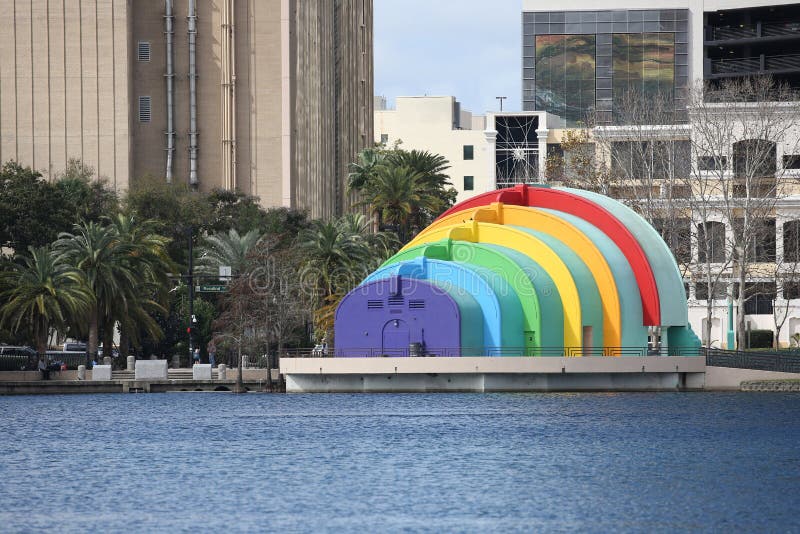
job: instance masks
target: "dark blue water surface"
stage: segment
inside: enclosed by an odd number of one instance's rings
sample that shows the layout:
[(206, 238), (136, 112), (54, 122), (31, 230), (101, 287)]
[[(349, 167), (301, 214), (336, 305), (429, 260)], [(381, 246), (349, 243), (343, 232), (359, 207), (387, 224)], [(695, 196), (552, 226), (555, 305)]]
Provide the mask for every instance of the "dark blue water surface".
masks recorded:
[(701, 393), (697, 394), (507, 394), (311, 395), (184, 393), (174, 394), (0, 397), (0, 532), (54, 529), (58, 531), (435, 531), (800, 531), (800, 396), (788, 394)]

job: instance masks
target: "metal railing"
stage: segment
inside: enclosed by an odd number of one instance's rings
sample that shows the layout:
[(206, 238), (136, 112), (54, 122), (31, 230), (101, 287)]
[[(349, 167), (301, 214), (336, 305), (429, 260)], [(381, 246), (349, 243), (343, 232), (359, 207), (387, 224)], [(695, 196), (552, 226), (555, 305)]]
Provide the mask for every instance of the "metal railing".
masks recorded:
[(638, 347), (556, 347), (426, 347), (422, 349), (384, 349), (372, 347), (336, 349), (323, 352), (315, 349), (293, 349), (282, 351), (280, 356), (291, 358), (320, 357), (355, 358), (402, 357), (443, 357), (447, 358), (460, 357), (579, 357), (586, 356), (609, 357), (679, 356), (702, 356), (701, 350), (695, 347), (671, 347), (662, 351)]
[(800, 353), (788, 353), (761, 351), (732, 351), (717, 349), (706, 349), (706, 365), (710, 366), (759, 370), (795, 373), (800, 373)]
[(784, 21), (780, 22), (769, 22), (757, 24), (749, 24), (737, 26), (726, 26), (710, 27), (708, 34), (708, 40), (715, 41), (747, 39), (765, 37), (776, 37), (800, 34), (800, 22), (794, 21)]
[(723, 59), (715, 59), (711, 60), (711, 74), (726, 74), (749, 73), (765, 71), (782, 70), (789, 70), (800, 69), (800, 54), (788, 54), (771, 56), (763, 55), (755, 57)]

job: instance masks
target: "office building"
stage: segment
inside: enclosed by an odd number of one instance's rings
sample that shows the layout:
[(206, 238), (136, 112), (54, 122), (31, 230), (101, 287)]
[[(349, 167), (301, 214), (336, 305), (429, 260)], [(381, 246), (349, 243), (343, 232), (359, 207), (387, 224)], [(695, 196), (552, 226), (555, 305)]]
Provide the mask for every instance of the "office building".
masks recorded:
[(323, 3), (292, 0), (19, 0), (0, 3), (0, 16), (7, 26), (0, 36), (0, 160), (14, 159), (52, 177), (64, 168), (69, 158), (80, 158), (122, 192), (145, 176), (188, 185), (206, 191), (214, 188), (235, 189), (260, 197), (264, 206), (290, 206), (309, 210), (312, 216), (329, 217), (341, 213), (351, 202), (345, 188), (348, 163), (372, 140), (372, 1), (338, 0)]
[(596, 3), (583, 0), (567, 0), (559, 3), (559, 11), (553, 11), (534, 0), (524, 0), (522, 17), (523, 93), (523, 110), (544, 110), (565, 118), (569, 127), (585, 121), (590, 113), (595, 124), (614, 124), (614, 104), (626, 90), (633, 88), (646, 94), (661, 93), (673, 98), (676, 112), (685, 111), (689, 86), (700, 80), (714, 80), (758, 74), (770, 74), (778, 80), (800, 88), (800, 4), (776, 1), (766, 2), (738, 0), (667, 0), (655, 6), (650, 2), (619, 0), (605, 3), (600, 11)]

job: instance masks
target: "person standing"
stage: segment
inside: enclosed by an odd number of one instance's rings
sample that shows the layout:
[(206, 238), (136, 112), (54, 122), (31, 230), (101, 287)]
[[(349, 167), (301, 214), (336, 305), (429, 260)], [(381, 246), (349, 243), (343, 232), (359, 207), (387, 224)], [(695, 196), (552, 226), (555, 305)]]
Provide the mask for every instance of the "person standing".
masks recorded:
[(215, 364), (216, 348), (216, 346), (213, 340), (208, 343), (207, 347), (207, 351), (209, 356), (209, 362), (212, 368), (214, 368)]
[(41, 379), (44, 380), (48, 380), (49, 378), (49, 370), (46, 363), (44, 358), (40, 357), (38, 363), (38, 368), (41, 373)]
[(193, 361), (195, 365), (200, 363), (201, 359), (200, 351), (199, 346), (197, 349), (196, 347), (193, 356)]

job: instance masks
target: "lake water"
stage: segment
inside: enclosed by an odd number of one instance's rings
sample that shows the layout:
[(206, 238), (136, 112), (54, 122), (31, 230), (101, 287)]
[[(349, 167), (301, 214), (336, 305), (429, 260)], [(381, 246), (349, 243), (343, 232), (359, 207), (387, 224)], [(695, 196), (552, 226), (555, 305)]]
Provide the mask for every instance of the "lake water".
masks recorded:
[(799, 531), (800, 525), (800, 396), (788, 394), (699, 393), (617, 394), (416, 394), (306, 395), (197, 393), (0, 397), (0, 531), (273, 531), (651, 531)]

